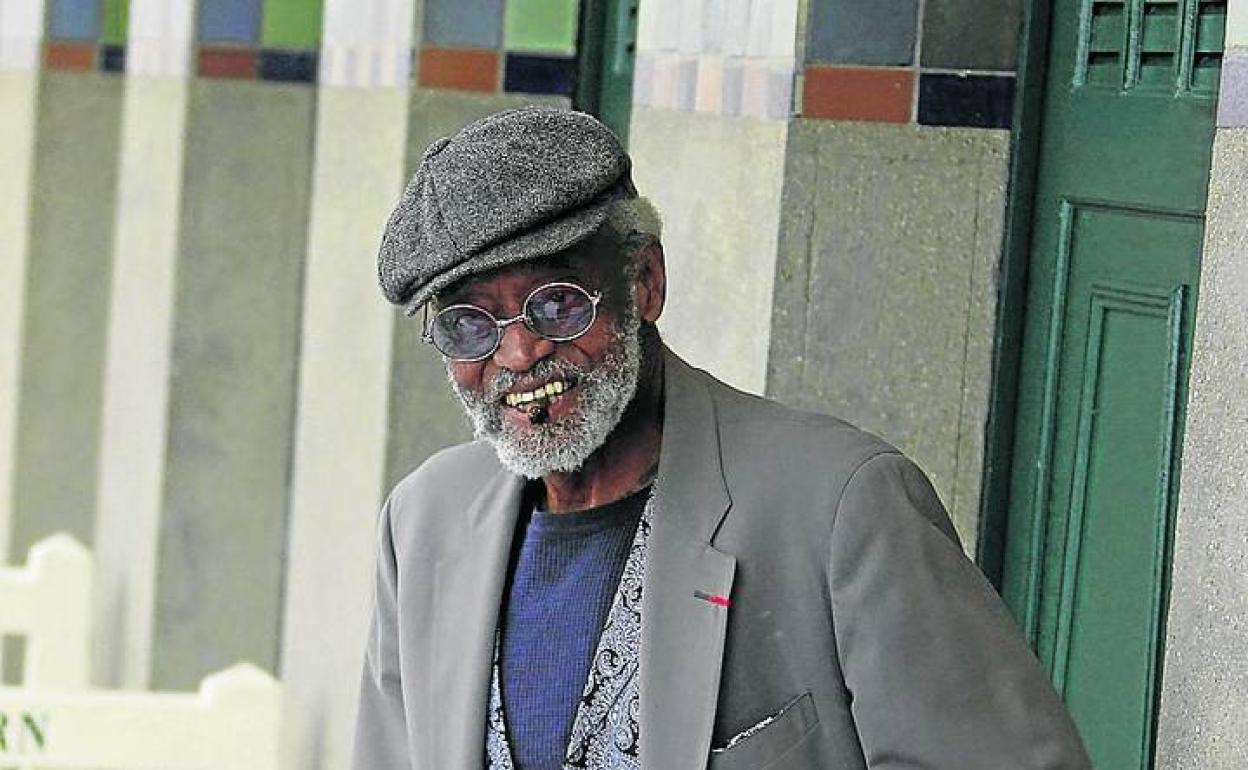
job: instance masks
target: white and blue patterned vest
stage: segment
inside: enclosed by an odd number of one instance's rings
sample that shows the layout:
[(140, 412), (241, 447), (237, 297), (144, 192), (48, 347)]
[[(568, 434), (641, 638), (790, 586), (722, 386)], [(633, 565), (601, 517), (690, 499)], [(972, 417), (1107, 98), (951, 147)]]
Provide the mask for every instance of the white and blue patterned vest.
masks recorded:
[[(564, 762), (564, 770), (640, 770), (640, 653), (642, 622), (642, 588), (647, 544), (654, 505), (653, 488), (646, 503), (592, 661), (585, 688), (579, 701)], [(487, 770), (515, 770), (507, 734), (501, 692), (498, 660), (500, 641), (496, 636), (486, 735)]]

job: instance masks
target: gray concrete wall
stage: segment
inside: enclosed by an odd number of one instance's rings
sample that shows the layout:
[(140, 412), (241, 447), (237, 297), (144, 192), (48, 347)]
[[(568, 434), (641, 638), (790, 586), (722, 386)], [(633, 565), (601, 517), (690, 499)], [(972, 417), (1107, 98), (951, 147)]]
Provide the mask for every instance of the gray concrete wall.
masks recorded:
[(189, 91), (180, 253), (176, 283), (167, 472), (159, 547), (151, 683), (153, 688), (194, 689), (204, 676), (244, 658), (274, 672), (277, 661), (291, 461), (302, 278), (306, 238), (316, 93), (303, 86), (197, 79)]
[(1248, 155), (1248, 128), (1223, 129), (1216, 134), (1186, 420), (1159, 726), (1156, 767), (1175, 770), (1248, 767), (1248, 569), (1248, 391)]
[(30, 215), (30, 237), (21, 356), (11, 551), (20, 562), (33, 542), (63, 529), (88, 544), (92, 540), (99, 443), (99, 413), (103, 385), (105, 334), (112, 257), (111, 253), (122, 101), (122, 81), (110, 75), (47, 73), (42, 78), (38, 100)]
[(632, 118), (630, 150), (635, 160), (635, 179), (640, 192), (653, 200), (662, 214), (669, 289), (667, 304), (658, 326), (668, 344), (691, 363), (744, 390), (762, 394), (766, 386), (766, 362), (770, 338), (771, 304), (787, 130), (786, 121), (636, 107)]
[(910, 455), (930, 475), (969, 552), (975, 544), (996, 308), (995, 274), (1000, 257), (1007, 168), (1008, 132), (800, 120), (791, 123), (785, 173), (767, 385), (769, 394), (798, 407), (831, 413), (884, 437)]

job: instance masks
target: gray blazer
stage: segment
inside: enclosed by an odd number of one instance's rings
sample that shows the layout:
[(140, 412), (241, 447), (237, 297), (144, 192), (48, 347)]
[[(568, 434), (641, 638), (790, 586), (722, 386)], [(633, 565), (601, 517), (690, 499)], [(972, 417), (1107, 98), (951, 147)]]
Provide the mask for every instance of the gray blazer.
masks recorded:
[[(921, 471), (885, 442), (832, 418), (803, 413), (734, 390), (667, 353), (665, 373), (665, 423), (642, 603), (641, 754), (645, 770), (750, 770), (845, 769), (1008, 770), (1013, 768), (1082, 770), (1091, 767), (1072, 723), (999, 598), (962, 551), (944, 509)], [(353, 770), (479, 770), (482, 766), (495, 627), (524, 483), (500, 467), (490, 447), (472, 442), (435, 455), (395, 487), (382, 512), (376, 596), (363, 675)], [(731, 606), (706, 600), (707, 595), (729, 597)]]

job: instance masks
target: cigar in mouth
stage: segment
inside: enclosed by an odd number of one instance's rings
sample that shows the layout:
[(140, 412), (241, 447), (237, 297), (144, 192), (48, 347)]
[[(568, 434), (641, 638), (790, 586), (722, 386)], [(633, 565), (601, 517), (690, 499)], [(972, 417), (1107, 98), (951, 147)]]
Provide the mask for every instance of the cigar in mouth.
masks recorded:
[(548, 407), (544, 404), (533, 405), (527, 412), (531, 425), (538, 425), (546, 423), (549, 417)]

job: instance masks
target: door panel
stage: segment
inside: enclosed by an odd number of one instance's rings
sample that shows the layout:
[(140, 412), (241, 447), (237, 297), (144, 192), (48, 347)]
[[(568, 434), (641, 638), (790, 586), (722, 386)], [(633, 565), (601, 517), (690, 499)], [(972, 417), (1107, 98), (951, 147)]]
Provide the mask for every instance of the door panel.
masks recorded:
[(1169, 557), (1189, 348), (1192, 334), (1225, 2), (1209, 0), (1052, 0), (1038, 154), (1002, 590), (1070, 708), (1098, 769), (1149, 768), (1169, 572)]

